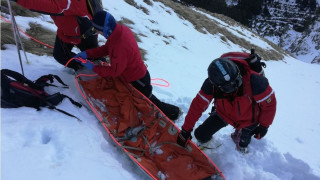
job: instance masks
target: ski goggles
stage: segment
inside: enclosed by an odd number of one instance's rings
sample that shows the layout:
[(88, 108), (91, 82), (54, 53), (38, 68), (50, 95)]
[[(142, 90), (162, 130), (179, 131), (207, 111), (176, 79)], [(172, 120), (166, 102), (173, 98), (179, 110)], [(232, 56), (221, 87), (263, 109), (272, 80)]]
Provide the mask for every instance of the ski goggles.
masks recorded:
[(235, 80), (228, 83), (229, 84), (221, 85), (216, 86), (222, 91), (225, 93), (231, 93), (236, 91), (242, 84), (242, 78), (240, 74), (239, 73)]

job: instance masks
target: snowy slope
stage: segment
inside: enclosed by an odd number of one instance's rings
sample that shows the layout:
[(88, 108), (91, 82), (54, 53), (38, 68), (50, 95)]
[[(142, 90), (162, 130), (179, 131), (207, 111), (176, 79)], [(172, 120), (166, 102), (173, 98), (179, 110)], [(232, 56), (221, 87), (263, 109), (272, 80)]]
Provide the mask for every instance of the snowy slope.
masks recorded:
[[(65, 180), (73, 179), (82, 180), (93, 179), (97, 180), (110, 179), (145, 179), (142, 173), (116, 148), (98, 123), (93, 114), (84, 107), (79, 109), (66, 100), (58, 107), (81, 118), (82, 122), (55, 111), (44, 109), (37, 111), (31, 108), (1, 109), (1, 179), (6, 180), (15, 180), (54, 179)], [(266, 137), (260, 141), (253, 139), (250, 148), (250, 154), (243, 155), (234, 150), (235, 147), (230, 138), (233, 129), (229, 126), (216, 133), (212, 146), (223, 144), (218, 149), (205, 151), (223, 172), (227, 179), (235, 180), (242, 179), (279, 179), (283, 180), (300, 179), (320, 179), (320, 145), (317, 141), (320, 137), (320, 114), (319, 110), (320, 66), (304, 63), (291, 57), (286, 57), (284, 61), (268, 61), (265, 71), (271, 85), (276, 93), (278, 104), (276, 117)], [(154, 1), (152, 6), (148, 5), (142, 0), (136, 0), (137, 4), (149, 9), (149, 15), (121, 0), (103, 0), (104, 6), (119, 20), (124, 17), (136, 23), (130, 26), (135, 33), (142, 34), (139, 46), (147, 51), (147, 64), (152, 78), (163, 78), (171, 84), (169, 88), (154, 86), (154, 93), (162, 100), (173, 103), (181, 107), (186, 114), (193, 98), (199, 90), (203, 81), (207, 77), (206, 69), (209, 63), (223, 53), (230, 51), (243, 51), (243, 48), (231, 43), (225, 44), (218, 35), (203, 34), (196, 31), (191, 23), (180, 18), (172, 9)], [(58, 90), (63, 93), (84, 103), (74, 84), (74, 78), (69, 71), (59, 64), (51, 57), (34, 55), (27, 53), (30, 63), (24, 62), (25, 74), (28, 78), (33, 79), (48, 73), (59, 75), (71, 88)], [(20, 72), (16, 47), (12, 45), (7, 45), (8, 49), (1, 52), (1, 69), (8, 68)], [(29, 21), (36, 21), (40, 24), (45, 24), (46, 16), (39, 18), (30, 18), (16, 17), (17, 23), (27, 29)], [(239, 27), (233, 27), (229, 29), (238, 29), (245, 34), (253, 37), (252, 42), (261, 47), (270, 48), (267, 44), (258, 39)], [(209, 114), (205, 113), (195, 126), (201, 124)], [(184, 116), (175, 123), (180, 127), (183, 123)], [(47, 88), (51, 92), (55, 92), (58, 88)], [(55, 26), (44, 26), (54, 30)], [(158, 35), (152, 30), (158, 30)]]

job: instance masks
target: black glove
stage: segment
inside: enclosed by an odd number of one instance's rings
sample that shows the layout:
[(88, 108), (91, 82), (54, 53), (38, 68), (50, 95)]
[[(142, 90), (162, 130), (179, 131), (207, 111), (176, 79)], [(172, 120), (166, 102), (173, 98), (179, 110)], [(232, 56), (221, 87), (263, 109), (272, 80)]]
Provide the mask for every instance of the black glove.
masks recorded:
[(191, 132), (192, 131), (187, 131), (183, 129), (182, 129), (177, 138), (177, 142), (180, 146), (185, 147), (188, 141), (192, 139)]
[(263, 126), (259, 125), (256, 129), (253, 130), (253, 134), (256, 139), (260, 139), (262, 138), (267, 134), (268, 128), (267, 128)]

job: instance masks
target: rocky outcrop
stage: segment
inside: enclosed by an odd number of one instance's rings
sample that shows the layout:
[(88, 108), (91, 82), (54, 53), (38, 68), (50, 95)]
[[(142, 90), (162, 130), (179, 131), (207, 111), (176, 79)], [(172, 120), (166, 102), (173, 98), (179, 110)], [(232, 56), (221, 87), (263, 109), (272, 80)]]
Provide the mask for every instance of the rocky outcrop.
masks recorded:
[(275, 43), (284, 49), (290, 52), (302, 61), (311, 62), (315, 63), (315, 62), (319, 61), (320, 55), (320, 39), (319, 16), (317, 13), (317, 7), (319, 10), (319, 6), (316, 0), (264, 0), (262, 4), (262, 10), (260, 14), (252, 18), (250, 25), (253, 30)]
[(316, 63), (320, 61), (320, 32), (319, 28), (320, 4), (320, 0), (218, 0), (214, 1), (208, 0), (182, 0), (179, 2), (183, 2), (193, 6), (200, 7), (209, 11), (226, 15), (236, 20), (249, 27), (254, 31), (296, 56), (299, 59), (311, 63)]

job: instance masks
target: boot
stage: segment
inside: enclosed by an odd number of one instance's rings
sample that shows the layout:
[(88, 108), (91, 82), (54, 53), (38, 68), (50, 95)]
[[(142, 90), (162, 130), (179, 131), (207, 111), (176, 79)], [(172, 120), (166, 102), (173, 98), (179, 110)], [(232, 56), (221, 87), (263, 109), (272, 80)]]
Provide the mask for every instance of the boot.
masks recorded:
[(244, 154), (248, 154), (249, 152), (249, 151), (248, 147), (240, 147), (239, 145), (239, 149), (235, 149), (237, 150), (241, 153)]
[(213, 140), (213, 139), (212, 137), (209, 141), (205, 142), (198, 141), (196, 144), (198, 146), (200, 150), (203, 150), (209, 148), (211, 143)]
[(166, 115), (170, 120), (174, 121), (178, 119), (183, 113), (182, 109), (174, 105), (163, 102), (160, 101), (156, 96), (152, 95), (150, 98), (151, 101)]
[(231, 134), (231, 137), (233, 141), (236, 145), (239, 145), (241, 134), (241, 130), (235, 130), (235, 132)]
[(245, 154), (249, 153), (248, 147), (242, 147), (239, 145), (240, 141), (241, 134), (241, 130), (235, 130), (235, 132), (231, 134), (231, 137), (233, 141), (236, 145), (236, 150), (243, 154)]

